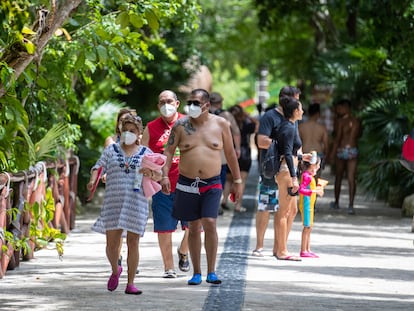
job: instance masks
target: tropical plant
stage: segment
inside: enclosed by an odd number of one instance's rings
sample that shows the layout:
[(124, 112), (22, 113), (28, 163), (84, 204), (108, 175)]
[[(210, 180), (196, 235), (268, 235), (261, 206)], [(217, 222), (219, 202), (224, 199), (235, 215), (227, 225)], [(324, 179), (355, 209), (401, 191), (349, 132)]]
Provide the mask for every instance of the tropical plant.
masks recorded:
[[(183, 34), (196, 27), (195, 20), (200, 9), (196, 1), (167, 0), (147, 1), (127, 1), (73, 0), (60, 2), (39, 0), (35, 1), (18, 0), (16, 1), (2, 1), (0, 5), (0, 18), (3, 22), (4, 29), (0, 35), (0, 170), (14, 171), (27, 168), (36, 161), (35, 148), (45, 156), (43, 147), (35, 146), (33, 142), (42, 142), (42, 146), (51, 139), (44, 135), (55, 125), (53, 132), (62, 134), (47, 149), (47, 158), (60, 156), (63, 148), (87, 150), (102, 146), (102, 139), (94, 139), (103, 128), (100, 126), (96, 128), (91, 127), (90, 115), (107, 101), (114, 101), (116, 97), (127, 94), (130, 90), (131, 76), (139, 80), (153, 79), (154, 75), (148, 70), (148, 64), (154, 61), (154, 51), (159, 55), (165, 55), (166, 62), (173, 63), (179, 68), (184, 60), (179, 60), (174, 49), (167, 45), (166, 29), (174, 29), (179, 34)], [(80, 128), (91, 144), (75, 143), (80, 137)], [(103, 133), (107, 133), (113, 129), (109, 122)], [(140, 103), (140, 111), (145, 110), (146, 104)]]
[[(274, 31), (281, 33), (293, 23), (306, 25), (314, 35), (314, 51), (310, 56), (298, 59), (297, 66), (309, 69), (303, 71), (301, 79), (309, 85), (328, 85), (334, 89), (334, 100), (345, 97), (352, 101), (355, 113), (363, 120), (363, 135), (360, 141), (359, 184), (368, 193), (390, 201), (388, 193), (397, 192), (401, 195), (393, 204), (399, 205), (403, 196), (411, 192), (413, 188), (413, 178), (398, 162), (404, 135), (414, 126), (414, 113), (412, 109), (414, 98), (412, 94), (414, 72), (413, 68), (414, 54), (408, 46), (414, 41), (413, 28), (413, 1), (403, 1), (397, 2), (376, 0), (368, 1), (307, 1), (275, 2), (268, 0), (255, 0), (258, 7), (261, 27), (267, 31)], [(296, 38), (284, 37), (283, 46), (300, 42)], [(287, 67), (280, 62), (281, 70), (285, 71)], [(309, 54), (293, 53), (301, 56)], [(299, 45), (295, 50), (300, 51)]]
[(57, 252), (60, 257), (63, 256), (63, 243), (66, 238), (66, 234), (62, 233), (59, 229), (51, 227), (50, 224), (54, 217), (55, 207), (55, 203), (53, 197), (51, 188), (47, 186), (45, 198), (39, 205), (39, 202), (34, 202), (32, 206), (26, 206), (30, 211), (32, 215), (32, 220), (30, 228), (30, 235), (34, 240), (36, 249), (47, 247), (52, 240), (55, 243)]

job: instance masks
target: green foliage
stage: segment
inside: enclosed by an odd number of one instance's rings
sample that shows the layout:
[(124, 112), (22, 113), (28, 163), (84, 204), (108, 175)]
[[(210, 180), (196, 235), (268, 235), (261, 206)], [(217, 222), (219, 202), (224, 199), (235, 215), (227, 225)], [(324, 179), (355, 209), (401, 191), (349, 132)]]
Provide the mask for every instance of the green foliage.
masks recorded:
[[(14, 171), (26, 168), (35, 162), (35, 155), (33, 142), (26, 129), (29, 123), (27, 113), (14, 97), (10, 96), (0, 98), (0, 104), (4, 108), (0, 110), (0, 171)], [(17, 157), (14, 155), (20, 155)]]
[(11, 245), (14, 251), (18, 251), (21, 250), (24, 255), (29, 254), (31, 250), (29, 242), (29, 239), (25, 238), (19, 239), (11, 232), (7, 231), (5, 231), (5, 239), (6, 243), (2, 245), (2, 250), (3, 254), (7, 254), (9, 245)]
[[(270, 103), (276, 100), (280, 85), (302, 81), (303, 101), (310, 101), (313, 85), (327, 85), (334, 87), (334, 98), (347, 97), (351, 99), (355, 108), (366, 112), (360, 113), (364, 126), (363, 144), (377, 146), (379, 160), (393, 167), (402, 140), (396, 138), (404, 128), (414, 127), (414, 114), (410, 104), (414, 102), (413, 52), (414, 2), (409, 0), (395, 2), (382, 0), (352, 1), (335, 0), (331, 1), (212, 0), (151, 0), (138, 1), (126, 0), (88, 0), (83, 2), (60, 27), (36, 60), (28, 65), (20, 76), (15, 76), (11, 65), (16, 56), (37, 49), (37, 9), (42, 6), (51, 11), (50, 1), (1, 1), (0, 14), (4, 30), (0, 34), (0, 86), (6, 91), (0, 98), (0, 169), (14, 170), (32, 162), (34, 158), (31, 147), (41, 140), (55, 124), (70, 124), (62, 144), (73, 147), (76, 141), (83, 166), (88, 170), (89, 164), (99, 153), (104, 138), (113, 132), (113, 110), (101, 114), (99, 107), (113, 103), (137, 109), (145, 122), (153, 118), (156, 97), (160, 90), (168, 88), (176, 90), (191, 74), (183, 65), (193, 55), (213, 70), (214, 89), (224, 93), (226, 106), (254, 96), (256, 78), (260, 69), (267, 66), (269, 73)], [(386, 145), (380, 144), (370, 123), (380, 121), (389, 131)], [(360, 176), (369, 179), (365, 171), (370, 169), (361, 161)], [(384, 103), (395, 103), (395, 107), (389, 110)], [(64, 9), (66, 2), (61, 2), (58, 9)], [(384, 176), (393, 169), (382, 170)], [(84, 136), (78, 141), (81, 128)], [(362, 151), (361, 158), (369, 157)]]
[[(303, 59), (296, 62), (297, 66), (304, 69), (299, 77), (311, 88), (314, 84), (331, 86), (334, 90), (334, 99), (344, 97), (349, 98), (363, 123), (363, 136), (360, 142), (359, 184), (371, 194), (387, 199), (387, 194), (397, 187), (402, 196), (411, 192), (413, 188), (413, 177), (399, 163), (403, 138), (414, 126), (413, 101), (413, 67), (414, 55), (411, 47), (414, 39), (414, 31), (413, 15), (414, 2), (409, 0), (396, 2), (379, 0), (361, 1), (344, 1), (338, 0), (326, 2), (314, 1), (284, 1), (256, 0), (260, 26), (266, 33), (273, 32), (282, 33), (279, 42), (283, 48), (292, 43), (292, 37), (283, 37), (286, 29), (296, 24), (297, 29), (308, 27), (307, 39), (313, 39), (308, 35), (313, 33), (314, 49), (310, 55), (303, 53), (303, 49), (295, 43), (288, 49), (292, 55), (282, 59), (296, 59), (295, 54), (300, 55)], [(282, 61), (279, 72), (292, 71)]]
[(253, 97), (254, 95), (254, 90), (251, 86), (252, 84), (249, 76), (250, 72), (246, 68), (242, 68), (236, 65), (232, 72), (220, 68), (220, 64), (218, 61), (214, 63), (214, 71), (212, 72), (220, 73), (220, 75), (216, 74), (213, 77), (216, 87), (212, 90), (221, 93), (224, 99), (223, 104), (224, 108), (228, 108), (243, 101)]
[(36, 161), (51, 159), (65, 158), (65, 150), (71, 149), (75, 149), (75, 146), (71, 144), (65, 146), (65, 140), (70, 143), (77, 140), (79, 137), (79, 131), (75, 129), (71, 128), (69, 124), (60, 123), (53, 126), (44, 136), (40, 141), (35, 144), (34, 149), (36, 153)]
[[(3, 254), (7, 253), (8, 245), (11, 245), (15, 251), (21, 250), (24, 255), (29, 253), (31, 250), (29, 242), (31, 238), (34, 240), (36, 248), (43, 248), (49, 245), (52, 240), (55, 244), (59, 257), (63, 256), (63, 243), (66, 238), (66, 234), (61, 233), (60, 230), (53, 228), (49, 226), (54, 217), (55, 207), (55, 203), (53, 197), (51, 188), (49, 186), (46, 190), (46, 194), (45, 198), (40, 205), (37, 201), (31, 206), (26, 201), (24, 210), (30, 212), (32, 216), (32, 220), (30, 224), (30, 238), (24, 237), (21, 239), (16, 236), (11, 232), (6, 230), (5, 233), (5, 243), (2, 248)], [(7, 212), (11, 220), (14, 221), (18, 215), (20, 209), (16, 208), (10, 208)]]
[[(20, 62), (19, 57), (36, 49), (39, 37), (38, 27), (39, 7), (49, 11), (47, 18), (62, 12), (52, 12), (51, 1), (18, 1), (1, 1), (0, 14), (4, 30), (0, 34), (0, 94), (3, 87), (6, 93), (0, 96), (0, 170), (15, 171), (28, 168), (36, 160), (45, 158), (50, 159), (60, 157), (66, 148), (76, 150), (75, 142), (80, 139), (80, 127), (93, 141), (93, 137), (102, 131), (102, 135), (108, 135), (114, 126), (89, 128), (89, 116), (107, 101), (113, 101), (117, 96), (127, 94), (130, 89), (131, 78), (130, 73), (137, 79), (152, 79), (153, 75), (147, 69), (148, 64), (154, 61), (154, 56), (151, 50), (155, 48), (166, 56), (169, 62), (179, 61), (174, 50), (166, 44), (165, 31), (172, 27), (179, 33), (187, 32), (197, 27), (195, 20), (200, 9), (196, 1), (123, 1), (105, 1), (93, 0), (85, 1), (72, 13), (70, 18), (56, 31), (43, 50), (37, 50), (38, 56), (34, 62), (27, 64), (21, 76), (15, 77), (13, 67)], [(58, 10), (65, 10), (67, 4), (63, 2), (56, 6)]]
[(33, 205), (28, 207), (32, 215), (32, 221), (30, 227), (30, 236), (35, 238), (35, 244), (37, 248), (43, 248), (49, 245), (50, 242), (52, 241), (56, 243), (56, 247), (59, 257), (63, 256), (63, 242), (66, 238), (66, 234), (60, 232), (60, 230), (49, 226), (54, 217), (55, 207), (55, 203), (53, 198), (52, 191), (49, 186), (46, 190), (46, 195), (44, 200), (39, 205), (39, 202), (34, 202)]
[(396, 192), (393, 196), (398, 195), (400, 205), (405, 196), (410, 194), (414, 186), (414, 181), (413, 174), (404, 168), (399, 162), (401, 155), (401, 148), (403, 141), (403, 136), (409, 132), (410, 128), (408, 120), (404, 112), (414, 104), (410, 103), (401, 102), (395, 97), (373, 100), (367, 108), (362, 112), (364, 135), (360, 143), (360, 149), (363, 155), (370, 155), (361, 158), (359, 179), (362, 187), (370, 192), (370, 194), (382, 199), (388, 200), (388, 192)]
[(90, 122), (91, 126), (100, 136), (102, 141), (108, 137), (114, 135), (115, 131), (116, 119), (118, 112), (123, 106), (120, 102), (111, 102), (107, 101), (91, 114), (90, 118)]
[(12, 232), (6, 231), (5, 230), (4, 237), (6, 243), (3, 243), (2, 248), (0, 251), (1, 256), (2, 255), (6, 255), (8, 254), (9, 246), (11, 245), (13, 249), (13, 250), (17, 250), (17, 241)]

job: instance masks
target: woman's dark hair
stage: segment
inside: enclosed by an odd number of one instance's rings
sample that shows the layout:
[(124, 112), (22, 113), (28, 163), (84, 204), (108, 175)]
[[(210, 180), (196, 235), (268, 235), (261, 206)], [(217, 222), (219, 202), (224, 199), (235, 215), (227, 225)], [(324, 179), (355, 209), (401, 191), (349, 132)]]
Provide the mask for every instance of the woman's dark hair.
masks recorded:
[(240, 128), (242, 127), (243, 121), (245, 118), (245, 113), (243, 109), (240, 105), (235, 105), (231, 107), (230, 107), (228, 111), (233, 115)]
[(296, 98), (288, 96), (287, 96), (280, 98), (280, 105), (281, 105), (283, 109), (283, 113), (285, 117), (285, 118), (289, 119), (292, 117), (295, 110), (295, 109), (299, 108), (300, 101), (296, 99)]
[(296, 95), (300, 95), (301, 93), (300, 89), (297, 88), (292, 86), (285, 86), (283, 87), (282, 87), (279, 93), (279, 102), (280, 100), (280, 99), (286, 96), (290, 97), (294, 97)]

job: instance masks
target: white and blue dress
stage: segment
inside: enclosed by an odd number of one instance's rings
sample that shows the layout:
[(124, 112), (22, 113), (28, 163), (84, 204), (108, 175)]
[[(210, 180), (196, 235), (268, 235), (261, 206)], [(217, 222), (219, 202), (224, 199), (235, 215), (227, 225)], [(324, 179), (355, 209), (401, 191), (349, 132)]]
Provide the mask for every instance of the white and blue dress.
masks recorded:
[(149, 212), (148, 200), (144, 195), (142, 189), (138, 191), (134, 190), (134, 185), (137, 173), (141, 165), (142, 159), (145, 154), (153, 153), (150, 149), (144, 146), (139, 146), (137, 152), (129, 157), (124, 152), (118, 142), (107, 147), (103, 152), (100, 158), (92, 168), (93, 170), (103, 166), (103, 172), (106, 176), (105, 194), (100, 216), (92, 227), (92, 230), (102, 234), (109, 230), (124, 229), (123, 236), (128, 231), (138, 234), (142, 237), (144, 234)]

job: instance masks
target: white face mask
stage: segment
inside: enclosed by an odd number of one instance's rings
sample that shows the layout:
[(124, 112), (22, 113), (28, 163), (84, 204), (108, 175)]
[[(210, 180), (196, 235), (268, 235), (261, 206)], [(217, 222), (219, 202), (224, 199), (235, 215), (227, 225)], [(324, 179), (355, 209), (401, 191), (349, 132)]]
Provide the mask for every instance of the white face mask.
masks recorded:
[(188, 115), (193, 118), (197, 118), (201, 115), (202, 111), (201, 107), (197, 105), (191, 104), (188, 109)]
[(163, 116), (168, 118), (172, 116), (176, 113), (176, 106), (171, 104), (165, 104), (160, 107), (160, 112)]
[(135, 143), (136, 143), (137, 139), (137, 135), (134, 133), (127, 131), (123, 131), (121, 135), (121, 142), (122, 142), (127, 145), (131, 145)]

